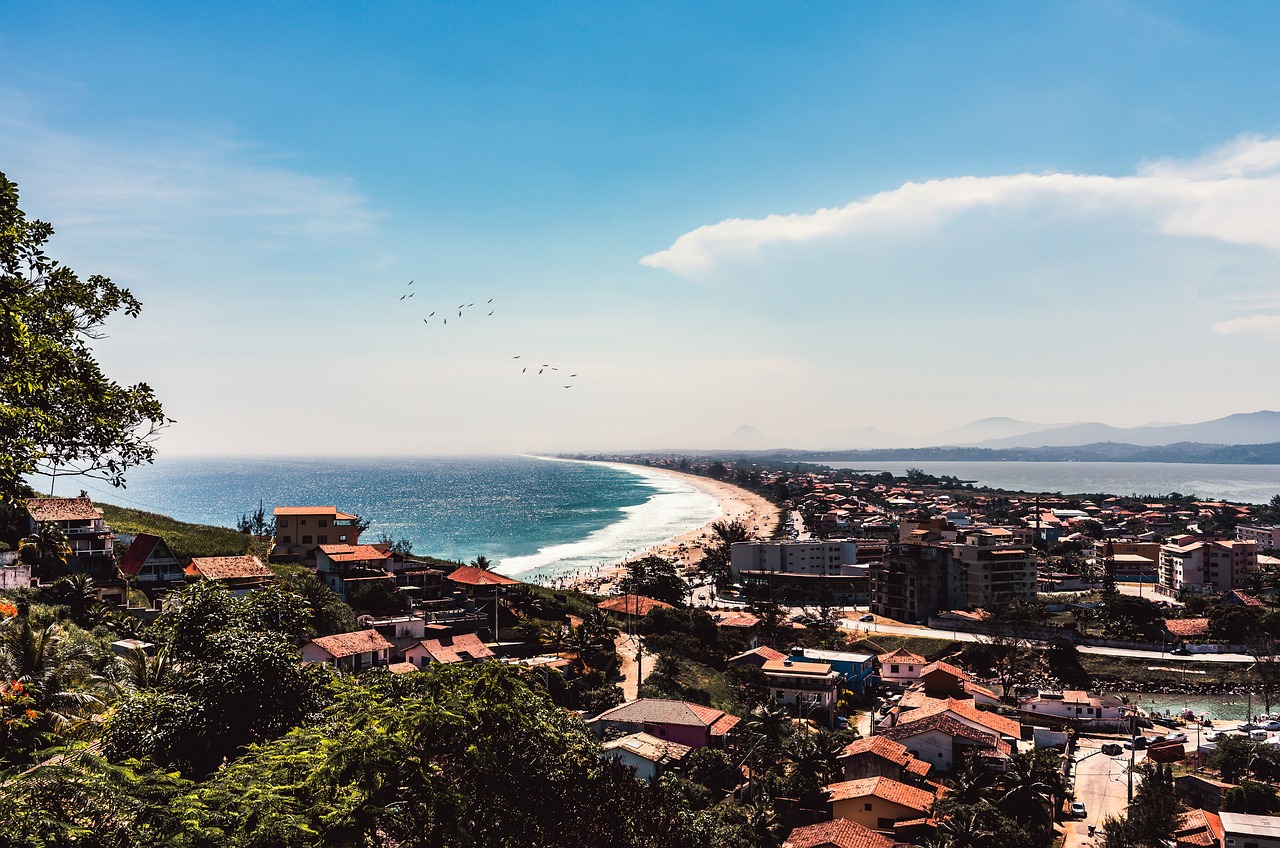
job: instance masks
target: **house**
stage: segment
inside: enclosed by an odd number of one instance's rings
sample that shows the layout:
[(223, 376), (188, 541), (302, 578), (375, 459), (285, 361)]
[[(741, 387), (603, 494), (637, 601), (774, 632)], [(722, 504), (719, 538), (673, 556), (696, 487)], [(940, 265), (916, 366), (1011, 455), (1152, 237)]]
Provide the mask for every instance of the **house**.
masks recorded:
[(941, 661), (937, 661), (924, 666), (920, 671), (920, 684), (923, 691), (931, 698), (969, 697), (965, 685), (970, 679), (969, 674), (954, 665)]
[(835, 782), (825, 788), (833, 819), (842, 818), (874, 830), (891, 832), (897, 822), (917, 819), (928, 814), (935, 800), (935, 793), (884, 777)]
[(1025, 712), (1067, 720), (1090, 719), (1101, 719), (1118, 720), (1131, 712), (1131, 708), (1117, 698), (1091, 695), (1082, 690), (1068, 690), (1061, 693), (1041, 693), (1036, 697), (1019, 701), (1019, 709)]
[(345, 601), (355, 589), (375, 583), (384, 584), (389, 588), (394, 585), (394, 578), (386, 567), (391, 557), (390, 552), (378, 546), (342, 544), (318, 544), (312, 551), (316, 566), (316, 576)]
[(931, 765), (911, 755), (905, 745), (883, 736), (874, 736), (853, 741), (845, 748), (836, 760), (846, 781), (881, 776), (908, 783), (917, 783), (925, 778), (931, 770)]
[(833, 724), (841, 677), (828, 663), (798, 662), (790, 658), (780, 660), (768, 660), (761, 667), (770, 691), (777, 703), (794, 707), (798, 718), (820, 717), (828, 726)]
[(312, 663), (327, 663), (344, 672), (355, 673), (372, 667), (389, 665), (392, 645), (375, 629), (352, 632), (315, 638), (301, 648), (302, 661)]
[(1169, 619), (1164, 620), (1164, 632), (1171, 642), (1192, 641), (1203, 640), (1209, 633), (1209, 619), (1205, 617), (1197, 618)]
[(426, 627), (431, 635), (405, 651), (406, 660), (420, 668), (432, 663), (445, 664), (472, 663), (480, 660), (494, 658), (494, 652), (474, 633), (453, 634), (448, 632), (448, 628), (435, 625)]
[(274, 578), (274, 573), (255, 556), (249, 555), (209, 557), (195, 557), (184, 571), (187, 577), (210, 580), (222, 583), (234, 593), (239, 594), (261, 587)]
[(877, 731), (879, 738), (884, 738), (901, 743), (913, 757), (927, 763), (940, 772), (948, 773), (969, 754), (979, 756), (997, 769), (1003, 768), (996, 762), (1011, 756), (1012, 746), (996, 733), (965, 724), (944, 713), (937, 713), (918, 720)]
[(1192, 809), (1179, 816), (1174, 832), (1175, 848), (1219, 848), (1223, 845), (1224, 831), (1221, 819), (1217, 814), (1201, 809)]
[(273, 561), (311, 562), (314, 558), (316, 547), (325, 544), (358, 545), (361, 528), (360, 516), (340, 512), (335, 506), (280, 506), (273, 509), (276, 526), (276, 531), (270, 556)]
[(729, 658), (728, 663), (732, 665), (752, 665), (760, 669), (767, 662), (785, 660), (788, 656), (770, 646), (760, 646), (748, 650)]
[(126, 577), (134, 579), (141, 585), (164, 582), (182, 581), (185, 577), (185, 571), (176, 557), (161, 537), (145, 533), (138, 533), (129, 545), (119, 564), (119, 572)]
[(1223, 831), (1223, 847), (1228, 848), (1280, 848), (1280, 817), (1226, 812), (1219, 813)]
[(1238, 589), (1235, 589), (1224, 594), (1219, 600), (1219, 605), (1254, 607), (1262, 607), (1266, 605), (1261, 600), (1250, 595)]
[(830, 821), (794, 828), (783, 843), (781, 848), (894, 848), (898, 844), (891, 838), (871, 830), (856, 822), (841, 818)]
[(447, 574), (445, 579), (455, 587), (463, 590), (470, 599), (491, 598), (503, 592), (507, 586), (519, 585), (520, 581), (483, 569), (472, 566), (462, 566)]
[(891, 715), (888, 720), (890, 726), (898, 726), (916, 722), (935, 715), (946, 715), (975, 730), (995, 734), (999, 737), (1016, 741), (1021, 738), (1021, 724), (1014, 720), (989, 711), (981, 710), (970, 700), (950, 698), (944, 700), (930, 698), (928, 703), (916, 709)]
[(55, 560), (43, 562), (49, 577), (56, 577), (79, 573), (85, 573), (99, 580), (116, 578), (112, 532), (103, 519), (102, 510), (94, 506), (90, 498), (50, 498), (30, 498), (26, 503), (30, 533), (35, 533), (41, 525), (53, 525), (62, 531), (71, 550), (64, 563)]
[(823, 662), (827, 664), (840, 675), (843, 685), (861, 695), (874, 686), (875, 680), (874, 674), (876, 657), (871, 654), (867, 654), (796, 647), (791, 649), (791, 659), (798, 661)]
[(913, 653), (903, 647), (891, 652), (879, 655), (878, 660), (880, 664), (879, 678), (883, 682), (900, 686), (904, 686), (917, 681), (927, 661), (924, 657)]
[(673, 605), (645, 596), (630, 594), (626, 594), (612, 597), (596, 605), (600, 610), (624, 619), (643, 618), (656, 608), (674, 609)]
[(644, 732), (663, 740), (674, 741), (692, 748), (722, 745), (726, 736), (734, 731), (740, 719), (717, 709), (687, 702), (661, 699), (643, 698), (606, 710), (588, 723), (598, 736), (604, 736), (606, 729), (626, 733)]
[(709, 611), (718, 628), (724, 628), (731, 632), (739, 634), (747, 645), (754, 647), (758, 645), (758, 634), (760, 619), (753, 614), (745, 612), (725, 612)]
[(602, 757), (618, 760), (635, 771), (636, 778), (648, 782), (658, 777), (670, 768), (682, 762), (694, 748), (668, 740), (664, 740), (643, 732), (638, 732), (604, 743)]

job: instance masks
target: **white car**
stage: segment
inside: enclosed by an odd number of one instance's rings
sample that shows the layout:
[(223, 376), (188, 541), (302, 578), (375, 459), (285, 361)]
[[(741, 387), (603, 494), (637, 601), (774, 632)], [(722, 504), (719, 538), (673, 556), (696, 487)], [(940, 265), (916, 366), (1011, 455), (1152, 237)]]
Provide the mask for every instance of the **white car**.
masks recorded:
[(1081, 802), (1072, 802), (1071, 809), (1071, 816), (1074, 818), (1083, 819), (1087, 817), (1087, 813), (1085, 805)]
[(1187, 742), (1188, 740), (1187, 734), (1179, 731), (1168, 734), (1165, 738), (1165, 742)]
[(1280, 721), (1268, 721), (1264, 726), (1266, 730), (1271, 731), (1280, 731)]

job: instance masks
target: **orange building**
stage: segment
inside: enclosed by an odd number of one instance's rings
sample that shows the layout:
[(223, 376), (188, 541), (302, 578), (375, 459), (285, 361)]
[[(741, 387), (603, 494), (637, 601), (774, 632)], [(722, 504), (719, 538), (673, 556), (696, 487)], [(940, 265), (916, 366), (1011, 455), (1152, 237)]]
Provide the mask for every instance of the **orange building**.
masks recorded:
[(283, 506), (273, 509), (277, 529), (271, 554), (272, 560), (309, 561), (314, 559), (316, 547), (326, 544), (357, 545), (360, 532), (359, 517), (341, 512), (334, 506)]

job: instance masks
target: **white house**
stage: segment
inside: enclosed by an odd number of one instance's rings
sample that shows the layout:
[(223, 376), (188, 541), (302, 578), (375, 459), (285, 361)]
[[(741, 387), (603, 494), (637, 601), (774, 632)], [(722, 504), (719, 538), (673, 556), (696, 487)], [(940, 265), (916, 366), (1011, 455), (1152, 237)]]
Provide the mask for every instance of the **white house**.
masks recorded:
[(673, 765), (683, 761), (693, 749), (689, 746), (656, 737), (644, 732), (638, 732), (607, 742), (603, 746), (603, 757), (617, 759), (625, 765), (635, 770), (635, 775), (638, 779), (648, 782), (659, 776)]
[(879, 655), (880, 670), (879, 677), (883, 683), (905, 687), (919, 680), (922, 669), (929, 663), (926, 659), (903, 648), (900, 648), (890, 653)]
[(1131, 707), (1112, 697), (1092, 696), (1081, 690), (1067, 690), (1060, 694), (1054, 693), (1040, 693), (1037, 697), (1019, 701), (1019, 709), (1031, 713), (1064, 719), (1119, 719), (1131, 712)]

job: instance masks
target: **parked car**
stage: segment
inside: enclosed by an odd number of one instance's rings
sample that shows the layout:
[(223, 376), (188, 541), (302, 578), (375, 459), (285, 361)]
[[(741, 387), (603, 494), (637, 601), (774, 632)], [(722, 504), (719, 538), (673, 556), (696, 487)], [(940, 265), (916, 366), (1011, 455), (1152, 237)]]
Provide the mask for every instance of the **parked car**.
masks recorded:
[(1147, 739), (1142, 736), (1138, 736), (1124, 742), (1124, 748), (1128, 750), (1143, 750), (1147, 748)]
[(1260, 729), (1255, 729), (1249, 732), (1249, 740), (1256, 742), (1266, 742), (1268, 738), (1267, 730), (1258, 728)]
[(1072, 817), (1080, 819), (1083, 819), (1087, 817), (1087, 811), (1084, 803), (1077, 801), (1078, 802), (1073, 802), (1070, 809)]
[(1180, 645), (1172, 650), (1171, 653), (1175, 655), (1189, 655), (1190, 652), (1186, 646)]
[(1162, 735), (1154, 735), (1149, 737), (1145, 737), (1144, 740), (1147, 745), (1155, 745), (1166, 741), (1166, 736)]
[(1271, 731), (1280, 731), (1280, 721), (1268, 721), (1264, 726), (1266, 730)]
[(1165, 742), (1187, 742), (1188, 740), (1187, 734), (1179, 731), (1179, 732), (1170, 733), (1165, 738)]
[(1218, 731), (1211, 731), (1205, 735), (1205, 740), (1209, 742), (1219, 742), (1224, 738), (1225, 734)]
[(874, 616), (871, 614), (865, 614), (861, 616), (857, 619), (861, 622), (870, 622), (874, 621)]
[(1123, 749), (1120, 743), (1104, 743), (1101, 748), (1101, 750), (1104, 755), (1113, 756), (1120, 755)]

